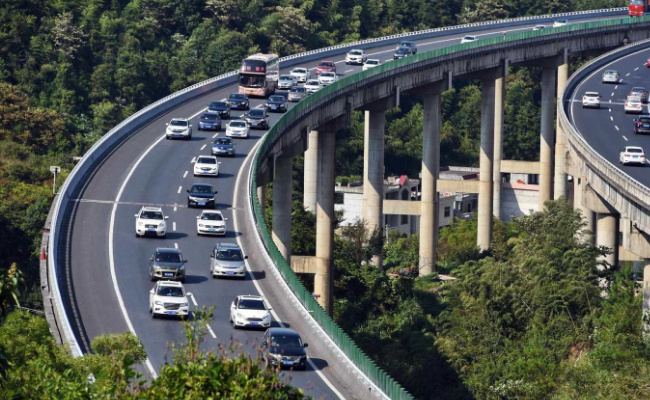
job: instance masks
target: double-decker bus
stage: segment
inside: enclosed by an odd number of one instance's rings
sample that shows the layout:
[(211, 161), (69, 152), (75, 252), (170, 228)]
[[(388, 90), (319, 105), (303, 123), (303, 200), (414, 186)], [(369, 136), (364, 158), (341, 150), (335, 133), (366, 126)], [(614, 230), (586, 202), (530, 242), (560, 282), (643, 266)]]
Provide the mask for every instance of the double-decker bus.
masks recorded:
[(629, 16), (642, 16), (649, 12), (650, 12), (650, 0), (630, 0), (628, 9), (629, 11)]
[(239, 93), (255, 96), (261, 96), (266, 97), (275, 92), (279, 75), (279, 57), (275, 54), (265, 54), (257, 53), (243, 60), (239, 76)]

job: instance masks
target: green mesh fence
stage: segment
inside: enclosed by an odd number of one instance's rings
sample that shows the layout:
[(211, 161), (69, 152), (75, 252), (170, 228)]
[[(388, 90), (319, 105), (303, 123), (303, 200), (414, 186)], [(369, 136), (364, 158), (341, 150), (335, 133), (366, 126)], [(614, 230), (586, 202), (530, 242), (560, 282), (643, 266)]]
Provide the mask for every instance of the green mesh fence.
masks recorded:
[(388, 62), (368, 70), (350, 76), (329, 85), (299, 102), (276, 123), (263, 138), (260, 147), (253, 159), (251, 187), (253, 211), (262, 240), (271, 258), (292, 290), (317, 322), (332, 340), (371, 381), (391, 399), (400, 400), (413, 399), (412, 395), (368, 357), (321, 307), (303, 285), (280, 253), (272, 239), (269, 229), (264, 221), (257, 191), (252, 189), (257, 187), (257, 173), (261, 159), (266, 156), (270, 148), (284, 131), (300, 117), (306, 114), (310, 109), (321, 105), (343, 88), (349, 85), (354, 85), (368, 78), (386, 73), (391, 70), (454, 53), (485, 46), (495, 45), (506, 42), (524, 40), (548, 35), (606, 27), (625, 26), (631, 27), (637, 24), (650, 22), (650, 16), (643, 17), (610, 19), (606, 20), (573, 24), (558, 28), (535, 31), (530, 30), (518, 33), (497, 36), (468, 43), (449, 46)]

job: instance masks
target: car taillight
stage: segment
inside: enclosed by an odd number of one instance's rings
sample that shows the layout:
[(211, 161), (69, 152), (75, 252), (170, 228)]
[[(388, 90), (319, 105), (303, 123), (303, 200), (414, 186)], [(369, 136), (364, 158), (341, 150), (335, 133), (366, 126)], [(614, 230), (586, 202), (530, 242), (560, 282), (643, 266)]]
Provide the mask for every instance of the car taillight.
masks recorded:
[(630, 154), (626, 153), (623, 155), (626, 157), (630, 157)]
[(587, 97), (585, 96), (583, 96), (583, 101), (586, 101), (587, 99)]

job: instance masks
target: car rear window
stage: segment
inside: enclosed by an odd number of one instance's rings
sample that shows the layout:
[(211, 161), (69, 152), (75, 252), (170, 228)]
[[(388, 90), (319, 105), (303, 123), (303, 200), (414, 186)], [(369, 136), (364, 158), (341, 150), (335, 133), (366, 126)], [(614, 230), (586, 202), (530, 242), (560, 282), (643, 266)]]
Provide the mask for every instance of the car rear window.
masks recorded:
[(159, 262), (180, 262), (181, 260), (181, 256), (179, 253), (165, 252), (157, 252), (155, 255), (155, 260)]
[(194, 185), (190, 191), (194, 193), (207, 194), (211, 194), (213, 191), (211, 186), (203, 185)]
[(241, 299), (243, 300), (240, 300), (238, 305), (238, 309), (263, 310), (266, 310), (266, 307), (263, 301), (259, 300)]
[(219, 116), (215, 114), (203, 114), (201, 117), (201, 119), (210, 120), (218, 120), (219, 118)]
[(631, 153), (643, 153), (643, 150), (638, 148), (628, 148), (626, 151), (626, 152)]
[(247, 126), (246, 125), (246, 123), (242, 121), (232, 121), (230, 124), (231, 127), (239, 128)]
[(282, 102), (284, 101), (284, 97), (282, 96), (270, 96), (269, 100), (273, 102)]
[(203, 220), (222, 221), (223, 221), (223, 217), (221, 213), (203, 213), (200, 219)]
[(292, 87), (290, 91), (293, 92), (298, 92), (303, 93), (305, 92), (305, 88), (303, 87)]
[(231, 145), (232, 143), (231, 139), (227, 138), (217, 138), (214, 142), (215, 144), (220, 145)]
[(197, 163), (202, 164), (216, 164), (216, 159), (211, 157), (199, 157), (197, 161)]
[(210, 108), (217, 109), (223, 108), (227, 108), (227, 103), (223, 102), (213, 102), (210, 104)]

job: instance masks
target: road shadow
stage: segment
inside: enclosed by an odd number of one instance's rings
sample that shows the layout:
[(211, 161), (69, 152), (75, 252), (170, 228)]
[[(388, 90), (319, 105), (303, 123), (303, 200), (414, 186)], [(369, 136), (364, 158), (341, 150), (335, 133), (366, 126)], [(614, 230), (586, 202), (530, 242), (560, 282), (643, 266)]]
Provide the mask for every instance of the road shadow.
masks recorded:
[(190, 140), (188, 141), (193, 142), (195, 142), (204, 140), (208, 137), (206, 136), (198, 136), (193, 134)]
[(246, 275), (251, 278), (249, 279), (251, 280), (261, 280), (265, 279), (265, 271), (250, 271), (252, 272)]
[(219, 175), (216, 177), (214, 178), (219, 178), (223, 179), (230, 178), (234, 176), (234, 174), (228, 173), (219, 172)]
[(241, 236), (243, 235), (239, 232), (232, 231), (228, 231), (225, 233), (227, 234), (222, 237), (229, 238), (236, 238)]
[(198, 275), (186, 275), (184, 284), (187, 285), (200, 284), (198, 283), (204, 282), (208, 280), (208, 276)]
[(290, 328), (291, 326), (292, 325), (286, 322), (282, 322), (282, 324), (280, 324), (280, 322), (273, 320), (271, 323), (271, 327), (278, 328)]
[(215, 205), (214, 209), (221, 210), (232, 208), (232, 206), (231, 204), (223, 203), (215, 203)]
[[(309, 357), (309, 359), (312, 363), (315, 368), (315, 370), (322, 370), (326, 369), (329, 365), (326, 360), (318, 358)], [(312, 369), (312, 365), (308, 365), (308, 369)]]
[(188, 235), (188, 234), (181, 232), (168, 232), (166, 236), (167, 239), (177, 239), (181, 238), (189, 236)]

